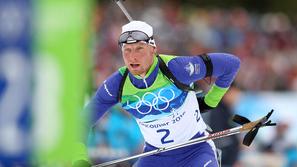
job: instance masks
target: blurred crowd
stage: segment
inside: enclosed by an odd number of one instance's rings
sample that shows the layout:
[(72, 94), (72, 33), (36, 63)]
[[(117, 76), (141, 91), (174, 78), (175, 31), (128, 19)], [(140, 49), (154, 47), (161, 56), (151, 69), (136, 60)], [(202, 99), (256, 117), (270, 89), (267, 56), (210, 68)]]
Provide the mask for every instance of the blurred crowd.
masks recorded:
[[(133, 3), (124, 3), (135, 20), (143, 20), (151, 24), (154, 28), (154, 37), (156, 40), (159, 53), (181, 55), (195, 55), (207, 52), (227, 52), (237, 55), (242, 61), (242, 66), (236, 80), (238, 84), (242, 89), (249, 90), (297, 90), (297, 31), (294, 22), (285, 13), (274, 13), (260, 14), (252, 13), (242, 8), (224, 9), (205, 9), (174, 3), (168, 4), (159, 2), (153, 3), (144, 2), (131, 4)], [(121, 26), (128, 22), (121, 10), (113, 3), (109, 3), (101, 5), (96, 8), (94, 18), (94, 27), (95, 34), (93, 38), (94, 44), (93, 50), (94, 62), (93, 66), (94, 70), (95, 86), (99, 85), (106, 77), (123, 65), (121, 56), (121, 52), (117, 44), (118, 37), (121, 31)]]
[[(209, 52), (226, 52), (237, 55), (241, 60), (241, 68), (236, 79), (236, 86), (244, 91), (297, 91), (297, 36), (296, 23), (284, 13), (266, 13), (264, 14), (254, 13), (242, 8), (223, 9), (215, 8), (201, 8), (180, 4), (175, 1), (169, 5), (163, 2), (154, 1), (154, 3), (144, 2), (133, 2), (133, 4), (128, 1), (125, 5), (134, 19), (146, 21), (154, 27), (154, 35), (157, 45), (158, 53), (170, 54), (183, 56), (186, 55), (196, 55)], [(118, 38), (121, 32), (121, 26), (128, 21), (120, 9), (113, 3), (104, 3), (97, 6), (94, 11), (93, 26), (94, 35), (92, 37), (92, 63), (93, 86), (94, 90), (112, 73), (116, 71), (119, 67), (124, 65), (122, 58), (120, 49), (117, 43)], [(129, 124), (128, 129), (115, 133), (117, 138), (122, 140), (113, 140), (112, 132), (105, 129), (113, 129), (116, 123), (120, 127), (127, 124), (133, 120), (118, 108), (111, 110), (107, 117), (103, 118), (90, 140), (90, 155), (99, 162), (127, 156), (141, 151), (141, 147), (129, 147), (129, 141), (140, 144), (142, 140), (141, 134), (134, 132), (137, 128), (137, 124)], [(218, 118), (226, 117), (225, 122), (217, 126), (216, 131), (232, 127), (228, 118), (234, 114), (233, 108), (236, 99), (230, 100), (227, 96), (217, 110), (224, 110), (219, 112), (228, 115), (215, 116), (205, 116), (207, 121), (214, 126), (218, 123)], [(235, 166), (239, 157), (239, 139), (235, 137), (228, 140), (224, 140), (221, 149), (231, 153), (227, 158), (227, 154), (223, 154), (223, 159), (230, 162), (225, 162), (225, 166)], [(262, 152), (273, 152), (273, 143), (264, 143), (258, 148), (262, 148)], [(293, 148), (293, 156), (297, 155), (296, 148)], [(133, 140), (131, 137), (132, 129), (134, 129)], [(297, 159), (295, 156), (294, 163), (292, 166), (296, 165)], [(246, 162), (250, 162), (247, 155)], [(225, 143), (229, 140), (232, 144)], [(270, 156), (267, 161), (271, 160)], [(212, 119), (216, 123), (211, 122)]]

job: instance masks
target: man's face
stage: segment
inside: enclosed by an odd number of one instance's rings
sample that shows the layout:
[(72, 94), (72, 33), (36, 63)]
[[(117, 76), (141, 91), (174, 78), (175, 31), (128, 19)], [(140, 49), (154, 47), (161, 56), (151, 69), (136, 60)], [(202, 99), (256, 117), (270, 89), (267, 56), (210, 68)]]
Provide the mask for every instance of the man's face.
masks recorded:
[(147, 44), (142, 42), (136, 42), (138, 43), (129, 44), (125, 44), (122, 48), (122, 53), (125, 65), (126, 65), (130, 72), (134, 75), (138, 75), (142, 77), (146, 77), (145, 76), (150, 67), (153, 63), (155, 51), (155, 48), (150, 45)]

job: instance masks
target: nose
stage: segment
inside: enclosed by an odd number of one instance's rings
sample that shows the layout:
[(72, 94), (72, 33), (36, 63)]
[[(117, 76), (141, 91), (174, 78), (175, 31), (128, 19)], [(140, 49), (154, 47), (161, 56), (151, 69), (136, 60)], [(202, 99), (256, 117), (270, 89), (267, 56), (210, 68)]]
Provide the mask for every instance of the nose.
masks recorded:
[(132, 60), (136, 60), (138, 56), (137, 57), (137, 53), (133, 50), (134, 51), (131, 51), (130, 57)]

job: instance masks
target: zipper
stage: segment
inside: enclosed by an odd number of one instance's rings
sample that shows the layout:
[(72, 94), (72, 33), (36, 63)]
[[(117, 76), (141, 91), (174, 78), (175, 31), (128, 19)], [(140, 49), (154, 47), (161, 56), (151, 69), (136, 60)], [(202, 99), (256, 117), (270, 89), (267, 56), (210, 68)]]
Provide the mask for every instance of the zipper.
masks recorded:
[(144, 83), (146, 87), (147, 89), (148, 87), (148, 85), (145, 79), (145, 78), (146, 77), (142, 78)]

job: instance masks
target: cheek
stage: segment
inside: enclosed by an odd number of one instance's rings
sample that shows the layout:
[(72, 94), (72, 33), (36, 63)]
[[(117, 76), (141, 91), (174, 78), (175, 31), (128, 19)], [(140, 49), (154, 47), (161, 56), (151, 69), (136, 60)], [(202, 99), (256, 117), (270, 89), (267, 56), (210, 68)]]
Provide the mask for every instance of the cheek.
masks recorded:
[(129, 61), (129, 57), (126, 55), (124, 55), (122, 56), (125, 64), (127, 64)]
[(153, 63), (153, 59), (151, 55), (146, 55), (146, 56), (143, 60), (143, 66), (146, 68), (151, 67), (149, 66)]
[(127, 60), (131, 59), (131, 53), (123, 53), (123, 58)]

